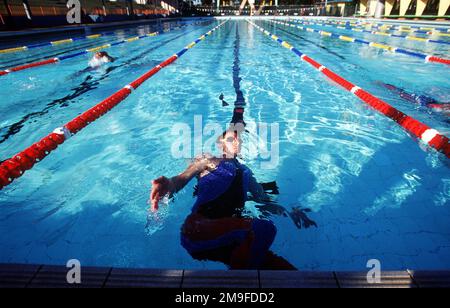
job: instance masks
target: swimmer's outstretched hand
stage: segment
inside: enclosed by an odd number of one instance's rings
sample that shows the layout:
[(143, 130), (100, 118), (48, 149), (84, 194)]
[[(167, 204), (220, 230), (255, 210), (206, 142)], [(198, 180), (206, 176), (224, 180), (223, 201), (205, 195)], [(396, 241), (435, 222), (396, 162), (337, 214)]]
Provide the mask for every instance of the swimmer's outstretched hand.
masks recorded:
[(170, 193), (171, 193), (171, 180), (163, 176), (160, 177), (152, 181), (152, 188), (150, 197), (151, 203), (151, 210), (154, 212), (158, 210), (158, 204), (161, 199), (166, 195)]
[(293, 207), (291, 212), (289, 212), (289, 215), (293, 221), (297, 228), (301, 229), (302, 227), (307, 228), (314, 226), (317, 228), (317, 226), (316, 222), (310, 219), (309, 218), (306, 213), (310, 213), (311, 211), (312, 210), (306, 208), (302, 208), (297, 206), (298, 207)]

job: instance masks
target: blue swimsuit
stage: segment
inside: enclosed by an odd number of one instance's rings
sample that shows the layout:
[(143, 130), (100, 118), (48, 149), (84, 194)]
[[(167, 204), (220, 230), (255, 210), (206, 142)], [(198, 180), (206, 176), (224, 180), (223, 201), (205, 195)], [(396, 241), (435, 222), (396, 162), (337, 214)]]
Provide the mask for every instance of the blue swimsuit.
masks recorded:
[(259, 219), (243, 218), (242, 214), (247, 196), (249, 179), (251, 175), (251, 171), (236, 160), (223, 160), (216, 169), (198, 180), (198, 193), (197, 200), (192, 209), (192, 213), (186, 220), (182, 228), (181, 241), (182, 246), (196, 259), (205, 259), (218, 260), (210, 256), (220, 251), (221, 258), (229, 258), (233, 250), (241, 244), (248, 238), (250, 231), (255, 235), (249, 252), (251, 268), (257, 268), (263, 263), (266, 253), (269, 249), (276, 235), (276, 229), (271, 221)]

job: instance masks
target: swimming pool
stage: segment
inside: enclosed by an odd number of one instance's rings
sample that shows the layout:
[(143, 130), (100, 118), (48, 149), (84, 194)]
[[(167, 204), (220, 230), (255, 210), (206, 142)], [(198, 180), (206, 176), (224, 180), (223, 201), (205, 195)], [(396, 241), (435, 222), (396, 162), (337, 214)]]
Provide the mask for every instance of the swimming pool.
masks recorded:
[[(193, 205), (193, 182), (175, 196), (174, 201), (154, 215), (148, 213), (148, 197), (151, 180), (161, 175), (171, 176), (184, 170), (188, 160), (170, 156), (174, 142), (180, 137), (170, 133), (175, 123), (184, 123), (195, 130), (193, 123), (201, 117), (203, 125), (230, 122), (238, 85), (245, 100), (245, 117), (249, 131), (244, 140), (249, 144), (255, 134), (251, 122), (279, 124), (279, 140), (269, 145), (280, 147), (275, 168), (260, 168), (263, 157), (244, 157), (243, 161), (250, 167), (260, 182), (277, 181), (280, 191), (276, 201), (288, 208), (299, 206), (312, 210), (308, 215), (318, 226), (298, 229), (288, 217), (271, 217), (279, 230), (272, 249), (302, 270), (365, 270), (368, 259), (379, 259), (383, 269), (445, 269), (450, 267), (450, 178), (448, 159), (411, 137), (396, 123), (368, 107), (356, 97), (326, 79), (317, 71), (244, 20), (232, 19), (171, 65), (166, 67), (130, 95), (125, 101), (62, 145), (48, 157), (0, 192), (0, 262), (62, 264), (75, 257), (84, 265), (128, 267), (223, 269), (222, 263), (194, 261), (180, 245), (180, 227)], [(199, 25), (192, 25), (156, 36), (107, 49), (118, 60), (105, 69), (83, 72), (89, 57), (83, 56), (55, 64), (1, 76), (0, 160), (7, 159), (128, 84), (221, 22), (221, 20)], [(260, 19), (253, 22), (283, 39), (325, 66), (407, 114), (450, 137), (450, 122), (447, 116), (410, 103), (380, 84), (393, 84), (412, 93), (426, 94), (440, 101), (450, 101), (448, 66), (315, 34)], [(449, 56), (449, 46), (351, 32), (341, 29), (332, 29), (342, 34), (441, 56)], [(64, 51), (68, 44), (17, 54), (0, 55), (0, 69), (41, 59), (45, 53)], [(220, 93), (231, 106), (222, 106)], [(88, 43), (74, 42), (70, 48)], [(258, 214), (249, 202), (250, 213)], [(116, 39), (124, 38), (124, 34), (116, 34)]]

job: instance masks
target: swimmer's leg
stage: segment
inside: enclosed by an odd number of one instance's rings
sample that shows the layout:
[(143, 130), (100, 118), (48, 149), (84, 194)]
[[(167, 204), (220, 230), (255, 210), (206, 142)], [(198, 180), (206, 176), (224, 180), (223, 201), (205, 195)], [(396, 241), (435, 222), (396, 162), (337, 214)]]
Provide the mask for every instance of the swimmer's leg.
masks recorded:
[(277, 231), (275, 226), (272, 222), (267, 220), (255, 219), (252, 224), (252, 227), (248, 234), (247, 238), (234, 250), (231, 256), (230, 265), (231, 269), (262, 269), (285, 270), (296, 270), (296, 268), (283, 258), (276, 255), (272, 252), (269, 249), (273, 242)]
[(269, 251), (276, 234), (276, 228), (273, 223), (267, 220), (243, 218), (233, 218), (211, 219), (205, 218), (197, 214), (192, 214), (186, 220), (182, 228), (182, 244), (194, 259), (203, 260), (220, 261), (227, 265), (232, 269), (283, 269), (289, 270), (296, 269), (282, 258), (275, 255)]
[(205, 260), (218, 261), (230, 266), (230, 261), (232, 252), (247, 236), (252, 224), (252, 219), (248, 218), (232, 218), (212, 219), (206, 218), (198, 214), (192, 214), (187, 217), (182, 227), (181, 238), (181, 244), (195, 260)]
[(266, 255), (265, 261), (263, 264), (259, 269), (264, 270), (297, 270), (297, 268), (290, 263), (285, 259), (282, 257), (277, 255), (271, 251), (267, 251), (269, 252)]

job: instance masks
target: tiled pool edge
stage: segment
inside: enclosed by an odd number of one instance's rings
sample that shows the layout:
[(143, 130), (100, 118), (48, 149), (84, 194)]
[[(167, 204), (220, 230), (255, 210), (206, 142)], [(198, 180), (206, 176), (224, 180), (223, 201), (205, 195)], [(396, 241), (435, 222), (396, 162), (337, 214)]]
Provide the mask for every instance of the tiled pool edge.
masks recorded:
[(332, 271), (328, 272), (284, 271), (250, 271), (192, 270), (136, 269), (125, 269), (109, 267), (81, 267), (81, 284), (68, 284), (65, 279), (69, 269), (63, 266), (20, 264), (0, 264), (0, 288), (81, 288), (85, 287), (100, 288), (134, 287), (143, 288), (173, 288), (177, 289), (202, 288), (246, 288), (253, 289), (276, 288), (409, 288), (450, 287), (450, 270), (438, 271), (415, 271), (411, 270), (393, 271), (383, 271), (381, 275), (381, 283), (368, 284), (365, 272)]

